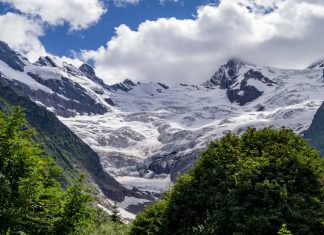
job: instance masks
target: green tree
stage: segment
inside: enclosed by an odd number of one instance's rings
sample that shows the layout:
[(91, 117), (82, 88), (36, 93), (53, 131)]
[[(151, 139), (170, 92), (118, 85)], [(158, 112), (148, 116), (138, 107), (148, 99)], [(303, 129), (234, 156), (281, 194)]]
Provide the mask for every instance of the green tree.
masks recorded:
[(63, 191), (56, 179), (59, 175), (60, 171), (51, 158), (44, 156), (42, 151), (39, 146), (32, 142), (32, 138), (35, 132), (26, 128), (23, 111), (17, 107), (11, 116), (6, 116), (0, 113), (0, 233), (5, 234), (14, 234), (20, 231), (25, 231), (34, 234), (43, 234), (47, 232), (51, 232), (54, 227), (55, 219), (59, 210), (59, 202)]
[(324, 234), (324, 207), (323, 202), (324, 194), (324, 172), (323, 161), (318, 152), (308, 146), (303, 138), (284, 128), (280, 129), (268, 128), (258, 130), (250, 128), (241, 137), (231, 133), (220, 139), (211, 143), (187, 175), (181, 177), (170, 192), (167, 201), (159, 210), (163, 211), (163, 215), (159, 214), (153, 218), (157, 210), (153, 213), (146, 211), (134, 221), (134, 226), (141, 225), (144, 232), (150, 230), (151, 223), (145, 223), (145, 221), (157, 219), (161, 224), (157, 229), (163, 234), (253, 234), (272, 235), (278, 232), (282, 224), (286, 223), (293, 234)]
[(61, 171), (52, 159), (44, 154), (39, 145), (35, 144), (32, 139), (34, 135), (34, 131), (27, 128), (23, 111), (16, 107), (10, 117), (0, 113), (0, 234), (44, 234), (48, 235), (55, 234), (81, 234), (82, 229), (90, 227), (93, 223), (92, 218), (93, 209), (90, 208), (93, 198), (89, 194), (84, 185), (84, 177), (82, 176), (71, 186), (65, 192), (58, 181)]
[(143, 212), (138, 214), (134, 222), (133, 223), (131, 230), (131, 234), (134, 235), (162, 235), (163, 233), (162, 225), (165, 223), (164, 219), (165, 211), (168, 202), (166, 198), (168, 197), (166, 195), (165, 198), (158, 201), (148, 206)]
[(63, 200), (63, 204), (62, 211), (60, 215), (60, 219), (56, 222), (56, 234), (83, 234), (84, 230), (92, 226), (93, 222), (93, 212), (92, 203), (94, 200), (93, 196), (90, 195), (90, 191), (85, 185), (85, 178), (82, 174), (76, 181), (73, 185), (68, 188)]
[(283, 224), (281, 228), (278, 232), (278, 235), (292, 235), (292, 233), (287, 229), (287, 225), (285, 224)]
[(118, 206), (116, 202), (114, 202), (111, 206), (111, 210), (112, 214), (111, 215), (111, 219), (113, 222), (117, 222), (120, 223), (121, 221), (120, 213), (119, 210)]
[(129, 234), (130, 225), (119, 222), (116, 222), (112, 221), (112, 217), (105, 211), (99, 208), (95, 208), (94, 211), (93, 216), (94, 226), (85, 231), (84, 234), (103, 235), (124, 235)]

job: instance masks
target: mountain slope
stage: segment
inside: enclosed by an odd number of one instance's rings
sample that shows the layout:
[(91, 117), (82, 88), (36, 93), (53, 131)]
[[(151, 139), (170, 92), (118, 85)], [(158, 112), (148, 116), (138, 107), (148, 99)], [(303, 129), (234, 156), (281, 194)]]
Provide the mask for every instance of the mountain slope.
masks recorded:
[(65, 180), (69, 182), (72, 178), (76, 176), (78, 169), (85, 171), (100, 188), (105, 195), (109, 198), (119, 201), (123, 200), (124, 196), (127, 195), (127, 190), (120, 185), (116, 180), (108, 174), (104, 172), (101, 166), (98, 155), (63, 124), (58, 120), (54, 114), (41, 107), (40, 107), (26, 97), (20, 96), (9, 87), (5, 82), (0, 80), (0, 108), (4, 111), (8, 111), (13, 106), (20, 106), (26, 110), (26, 118), (30, 126), (34, 128), (37, 132), (37, 140), (45, 145), (45, 149), (48, 154), (54, 157), (56, 162), (64, 171)]
[(324, 156), (324, 101), (321, 106), (316, 113), (312, 122), (309, 128), (303, 135), (309, 142), (311, 146), (319, 150), (322, 156)]
[(199, 152), (203, 150), (210, 141), (221, 136), (228, 131), (241, 132), (249, 126), (259, 128), (272, 125), (277, 127), (286, 126), (293, 129), (298, 133), (307, 130), (317, 110), (323, 101), (324, 86), (323, 69), (319, 68), (300, 70), (287, 70), (249, 64), (235, 59), (220, 67), (211, 80), (199, 86), (182, 84), (166, 87), (153, 83), (140, 83), (127, 92), (122, 91), (110, 92), (110, 97), (116, 105), (106, 114), (89, 116), (79, 115), (67, 118), (59, 118), (99, 154), (105, 170), (116, 176), (119, 181), (127, 186), (155, 192), (170, 184), (170, 176), (172, 181), (194, 164)]

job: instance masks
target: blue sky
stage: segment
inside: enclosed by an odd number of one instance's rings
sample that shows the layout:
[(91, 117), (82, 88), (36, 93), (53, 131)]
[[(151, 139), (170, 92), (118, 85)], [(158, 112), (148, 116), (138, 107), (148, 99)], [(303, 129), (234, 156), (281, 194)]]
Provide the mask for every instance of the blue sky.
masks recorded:
[[(22, 53), (33, 62), (40, 56), (48, 55), (57, 56), (64, 60), (77, 66), (84, 62), (92, 64), (98, 76), (110, 84), (121, 81), (127, 78), (137, 81), (200, 84), (210, 78), (217, 69), (231, 57), (237, 57), (250, 63), (292, 69), (302, 69), (318, 59), (324, 58), (324, 1), (319, 0), (164, 0), (162, 5), (158, 0), (0, 0), (0, 39)], [(115, 2), (125, 2), (122, 7)]]
[[(179, 19), (186, 19), (193, 18), (196, 13), (198, 7), (206, 4), (215, 3), (216, 0), (180, 0), (176, 2), (172, 1), (167, 1), (161, 4), (159, 0), (147, 0), (141, 1), (137, 4), (125, 4), (122, 6), (116, 6), (112, 0), (107, 0), (105, 4), (108, 10), (101, 18), (98, 23), (84, 30), (71, 32), (69, 30), (69, 26), (66, 22), (64, 25), (56, 27), (51, 26), (47, 26), (45, 34), (40, 39), (48, 52), (60, 56), (70, 56), (72, 51), (78, 51), (82, 49), (94, 50), (103, 45), (115, 34), (115, 27), (124, 24), (128, 25), (131, 29), (136, 30), (139, 24), (147, 20), (155, 20), (159, 18), (166, 18), (175, 17)], [(16, 10), (5, 3), (0, 3), (0, 8), (2, 13), (13, 11)]]

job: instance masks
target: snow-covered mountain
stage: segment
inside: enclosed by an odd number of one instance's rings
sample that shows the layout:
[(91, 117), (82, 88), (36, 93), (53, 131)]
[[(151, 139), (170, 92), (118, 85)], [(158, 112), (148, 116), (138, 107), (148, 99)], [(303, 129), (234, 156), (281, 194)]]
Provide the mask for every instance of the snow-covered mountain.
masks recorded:
[[(1, 79), (6, 79), (15, 90), (27, 96), (34, 101), (52, 111), (75, 133), (99, 154), (103, 168), (126, 187), (157, 196), (160, 191), (168, 187), (177, 177), (193, 165), (198, 155), (211, 140), (221, 137), (227, 131), (241, 132), (248, 127), (285, 126), (292, 128), (298, 133), (307, 130), (323, 100), (324, 88), (323, 65), (319, 62), (304, 70), (287, 70), (249, 64), (237, 59), (230, 60), (218, 69), (211, 79), (199, 86), (183, 84), (168, 86), (162, 83), (135, 83), (127, 79), (122, 83), (110, 86), (97, 77), (92, 67), (85, 64), (78, 68), (53, 57), (41, 57), (36, 64), (32, 64), (17, 52), (13, 51), (5, 44), (0, 43), (0, 63)], [(147, 200), (128, 197), (119, 205), (132, 211), (136, 210), (131, 206), (135, 204), (145, 205)]]

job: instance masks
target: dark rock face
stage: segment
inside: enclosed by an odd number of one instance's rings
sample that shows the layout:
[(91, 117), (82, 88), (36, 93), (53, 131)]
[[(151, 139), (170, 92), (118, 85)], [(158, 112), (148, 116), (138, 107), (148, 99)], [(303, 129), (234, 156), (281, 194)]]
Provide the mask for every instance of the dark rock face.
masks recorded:
[(136, 84), (130, 80), (128, 79), (124, 80), (122, 83), (118, 83), (113, 85), (108, 85), (101, 79), (97, 77), (94, 70), (91, 66), (87, 64), (83, 64), (79, 69), (81, 71), (90, 79), (96, 83), (100, 85), (104, 88), (110, 91), (116, 91), (120, 90), (126, 92), (127, 92), (133, 89), (132, 87), (136, 86)]
[(324, 60), (322, 60), (317, 62), (316, 62), (307, 67), (307, 69), (322, 68), (324, 67)]
[(193, 150), (192, 152), (184, 155), (180, 153), (176, 152), (172, 152), (161, 156), (153, 156), (151, 159), (150, 163), (147, 168), (143, 170), (146, 171), (146, 169), (153, 171), (156, 174), (170, 174), (171, 178), (171, 179), (174, 183), (178, 177), (188, 172), (188, 171), (194, 164), (198, 158), (199, 155), (197, 151)]
[[(174, 162), (172, 158), (172, 157), (166, 155), (164, 156), (156, 156), (152, 163), (148, 166), (148, 169), (152, 171), (157, 174), (170, 174), (173, 167), (175, 163)], [(169, 154), (172, 155), (174, 154)]]
[(82, 64), (79, 68), (79, 70), (83, 72), (85, 74), (92, 77), (92, 76), (96, 76), (94, 69), (89, 65), (87, 64)]
[(105, 98), (104, 101), (105, 99), (106, 103), (110, 105), (111, 106), (115, 106), (115, 104), (111, 98)]
[(259, 81), (267, 85), (268, 86), (272, 86), (276, 84), (277, 84), (277, 83), (264, 76), (261, 72), (253, 70), (254, 69), (251, 69), (247, 71), (244, 75), (244, 80), (246, 81), (250, 79), (254, 79)]
[(232, 59), (227, 62), (227, 64), (221, 66), (219, 69), (210, 80), (210, 83), (215, 86), (219, 86), (222, 89), (226, 89), (230, 86), (235, 83), (238, 76), (238, 71), (239, 73), (240, 68), (244, 66), (243, 62), (237, 59)]
[(36, 63), (34, 64), (37, 65), (42, 66), (57, 67), (57, 65), (55, 63), (50, 57), (46, 56), (44, 57), (40, 57)]
[(159, 84), (162, 88), (167, 89), (169, 89), (169, 86), (165, 85), (166, 84), (160, 83), (158, 81), (158, 86)]
[(310, 143), (310, 145), (320, 151), (321, 155), (324, 156), (324, 101), (321, 106), (316, 113), (312, 122), (308, 130), (307, 130), (303, 133), (303, 137)]
[[(98, 103), (94, 100), (88, 95), (86, 90), (78, 84), (67, 78), (63, 77), (60, 79), (43, 79), (39, 76), (32, 73), (28, 73), (28, 75), (41, 84), (51, 89), (56, 93), (52, 94), (48, 94), (44, 92), (40, 91), (32, 91), (29, 89), (22, 89), (26, 94), (34, 100), (40, 101), (46, 106), (55, 108), (57, 110), (57, 114), (66, 117), (71, 116), (68, 111), (60, 112), (62, 106), (67, 110), (71, 110), (72, 114), (75, 111), (84, 114), (88, 114), (92, 113), (99, 114), (103, 114), (108, 111), (102, 104)], [(59, 95), (66, 97), (68, 99), (61, 98)]]
[(261, 82), (267, 85), (268, 86), (272, 86), (276, 83), (271, 80), (263, 75), (261, 72), (250, 69), (243, 75), (244, 77), (240, 84), (239, 89), (232, 89), (230, 86), (227, 91), (227, 95), (230, 101), (240, 103), (238, 104), (242, 106), (249, 102), (253, 101), (259, 97), (263, 94), (263, 91), (259, 91), (257, 88), (252, 85), (248, 85), (248, 81), (251, 80), (256, 80)]
[(248, 103), (253, 101), (262, 95), (264, 91), (261, 91), (253, 85), (249, 84), (249, 81), (255, 80), (260, 82), (268, 86), (272, 86), (276, 84), (275, 82), (264, 76), (261, 72), (250, 69), (243, 75), (243, 79), (239, 82), (239, 78), (241, 78), (240, 69), (246, 65), (243, 62), (237, 59), (231, 59), (226, 64), (221, 66), (219, 69), (209, 81), (203, 84), (206, 87), (212, 89), (216, 86), (218, 86), (222, 89), (227, 89), (227, 94), (228, 98), (232, 103), (235, 102), (242, 106)]
[(10, 48), (6, 42), (0, 41), (0, 60), (1, 60), (7, 64), (12, 68), (19, 71), (23, 72), (25, 64), (24, 61), (28, 60), (15, 51)]
[(115, 91), (121, 90), (122, 91), (127, 92), (133, 89), (134, 86), (136, 86), (136, 84), (130, 80), (128, 79), (125, 80), (121, 83), (116, 84), (109, 86), (110, 90)]
[(253, 86), (249, 86), (247, 85), (241, 84), (240, 89), (228, 89), (227, 91), (227, 95), (229, 99), (232, 103), (235, 102), (242, 106), (256, 99), (262, 95), (264, 93), (260, 91)]
[(108, 85), (101, 79), (97, 77), (94, 70), (91, 66), (87, 64), (84, 64), (80, 66), (79, 70), (84, 73), (85, 76), (99, 85), (100, 85), (104, 88), (108, 90), (111, 90), (109, 85)]

